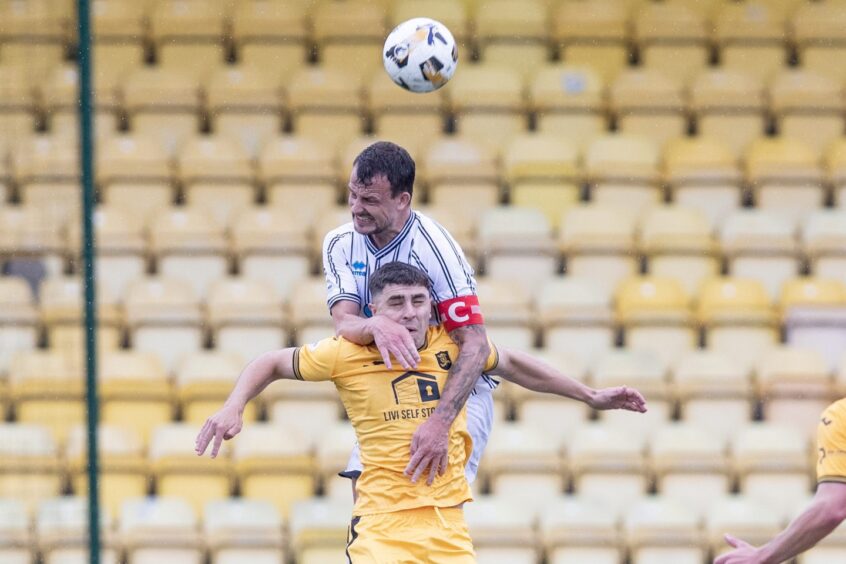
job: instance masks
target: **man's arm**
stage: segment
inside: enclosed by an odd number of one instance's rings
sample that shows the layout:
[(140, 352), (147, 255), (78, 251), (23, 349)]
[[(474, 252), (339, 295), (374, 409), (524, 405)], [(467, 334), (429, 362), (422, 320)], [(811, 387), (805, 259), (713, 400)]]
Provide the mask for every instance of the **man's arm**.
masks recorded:
[(345, 338), (350, 341), (360, 345), (367, 345), (375, 343), (383, 358), (386, 368), (392, 369), (391, 356), (392, 354), (406, 370), (416, 367), (420, 360), (419, 354), (407, 329), (401, 325), (383, 316), (377, 316), (366, 318), (359, 315), (359, 307), (357, 303), (347, 300), (335, 302), (330, 311), (334, 322), (336, 334)]
[(727, 542), (736, 549), (715, 559), (715, 564), (777, 564), (788, 560), (812, 547), (837, 527), (846, 517), (846, 484), (838, 482), (823, 482), (818, 485), (816, 493), (811, 504), (804, 512), (791, 522), (787, 528), (768, 543), (758, 548), (752, 546), (745, 542), (730, 535), (725, 536)]
[(223, 440), (229, 440), (241, 431), (245, 405), (260, 393), (272, 382), (279, 379), (296, 379), (293, 366), (294, 347), (280, 350), (263, 353), (247, 365), (238, 378), (234, 388), (220, 410), (208, 418), (197, 437), (195, 444), (195, 451), (199, 457), (203, 455), (210, 442), (214, 439), (211, 457), (216, 458)]

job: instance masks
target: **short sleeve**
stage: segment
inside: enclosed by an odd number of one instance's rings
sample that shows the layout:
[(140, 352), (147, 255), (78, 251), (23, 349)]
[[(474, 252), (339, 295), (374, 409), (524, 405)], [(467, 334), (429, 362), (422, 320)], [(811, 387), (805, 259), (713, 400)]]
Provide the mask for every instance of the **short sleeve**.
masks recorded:
[(302, 346), (295, 349), (293, 361), (293, 371), (297, 379), (308, 381), (323, 381), (332, 379), (340, 345), (340, 341), (336, 338), (327, 338), (316, 343)]
[(362, 300), (358, 293), (356, 280), (349, 262), (349, 258), (345, 250), (351, 245), (352, 232), (335, 230), (329, 233), (324, 240), (322, 253), (324, 273), (327, 285), (327, 303), (330, 310), (336, 302), (346, 300), (352, 301), (361, 306)]
[(494, 370), (498, 366), (499, 360), (499, 354), (498, 350), (494, 344), (488, 338), (490, 353), (486, 361), (485, 366), (483, 372), (489, 372)]
[(818, 425), (817, 438), (818, 453), (817, 462), (817, 482), (846, 482), (846, 420), (836, 411), (827, 408), (822, 415)]

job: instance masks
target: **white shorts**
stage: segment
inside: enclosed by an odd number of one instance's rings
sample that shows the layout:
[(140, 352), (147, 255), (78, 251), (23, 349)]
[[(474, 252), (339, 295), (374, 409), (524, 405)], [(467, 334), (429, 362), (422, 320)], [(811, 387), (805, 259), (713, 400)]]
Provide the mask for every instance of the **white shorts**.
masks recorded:
[[(471, 455), (465, 466), (465, 477), (471, 485), (475, 480), (480, 460), (489, 438), (492, 427), (494, 414), (492, 393), (498, 384), (496, 380), (486, 375), (482, 375), (478, 380), (466, 403), (468, 431), (472, 439), (473, 445)], [(340, 476), (350, 478), (358, 478), (363, 469), (360, 457), (359, 447), (357, 443), (353, 448), (345, 470), (339, 473)]]

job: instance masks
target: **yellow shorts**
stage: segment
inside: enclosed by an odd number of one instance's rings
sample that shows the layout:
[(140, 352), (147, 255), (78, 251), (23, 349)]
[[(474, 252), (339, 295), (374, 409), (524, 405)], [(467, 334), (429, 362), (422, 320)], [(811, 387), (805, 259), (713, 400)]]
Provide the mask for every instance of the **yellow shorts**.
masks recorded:
[(472, 542), (461, 508), (446, 508), (424, 507), (388, 513), (353, 517), (348, 533), (347, 557), (350, 564), (397, 564), (420, 563), (468, 564), (476, 562)]

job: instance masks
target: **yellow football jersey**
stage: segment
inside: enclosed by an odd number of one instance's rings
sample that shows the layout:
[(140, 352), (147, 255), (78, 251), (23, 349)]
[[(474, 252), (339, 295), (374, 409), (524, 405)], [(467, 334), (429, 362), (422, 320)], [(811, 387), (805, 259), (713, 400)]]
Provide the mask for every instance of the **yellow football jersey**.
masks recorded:
[(846, 397), (832, 404), (823, 411), (818, 425), (817, 438), (818, 455), (817, 468), (817, 482), (829, 482), (833, 481), (846, 482)]
[[(333, 380), (358, 438), (364, 470), (357, 482), (358, 495), (353, 514), (362, 515), (390, 512), (427, 506), (448, 507), (473, 499), (465, 477), (464, 467), (472, 449), (472, 441), (466, 429), (466, 413), (463, 409), (453, 424), (450, 434), (448, 470), (429, 487), (423, 477), (414, 485), (404, 473), (410, 458), (411, 439), (417, 428), (436, 408), (450, 368), (458, 353), (458, 347), (440, 325), (428, 328), (426, 342), (419, 352), (421, 360), (415, 370), (406, 370), (398, 365), (387, 371), (377, 347), (357, 345), (342, 338), (331, 338), (296, 349), (294, 356), (294, 372), (299, 379), (312, 381)], [(484, 371), (492, 370), (497, 365), (498, 353), (492, 344)]]

